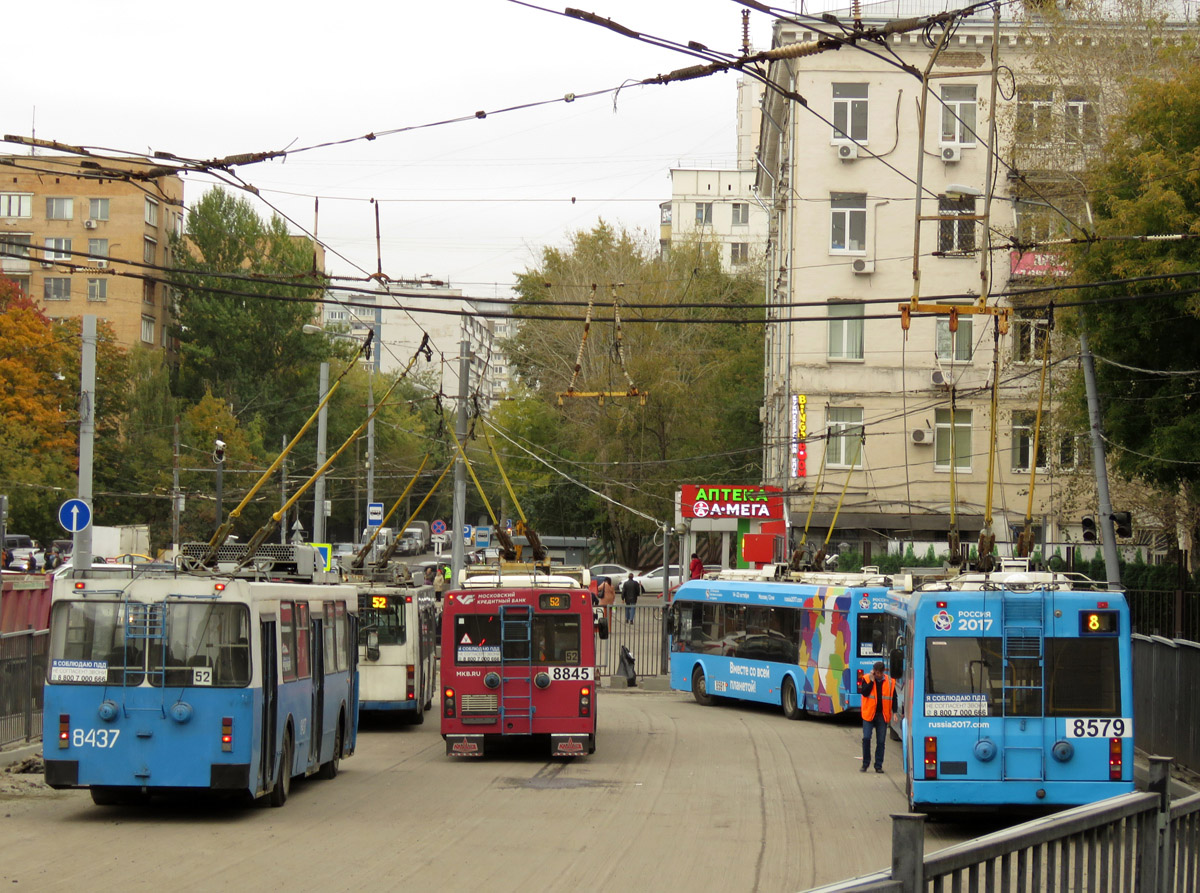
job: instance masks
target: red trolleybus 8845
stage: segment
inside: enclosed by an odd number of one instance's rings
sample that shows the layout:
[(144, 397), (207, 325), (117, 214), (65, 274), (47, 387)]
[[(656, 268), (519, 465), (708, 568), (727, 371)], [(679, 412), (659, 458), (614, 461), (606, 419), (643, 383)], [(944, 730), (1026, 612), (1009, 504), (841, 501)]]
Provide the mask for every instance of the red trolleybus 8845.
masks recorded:
[(506, 738), (537, 737), (547, 739), (553, 756), (577, 756), (594, 753), (596, 729), (596, 645), (590, 592), (585, 589), (534, 587), (486, 588), (448, 592), (443, 602), (441, 680), (441, 728), (449, 756), (483, 756), (486, 744)]

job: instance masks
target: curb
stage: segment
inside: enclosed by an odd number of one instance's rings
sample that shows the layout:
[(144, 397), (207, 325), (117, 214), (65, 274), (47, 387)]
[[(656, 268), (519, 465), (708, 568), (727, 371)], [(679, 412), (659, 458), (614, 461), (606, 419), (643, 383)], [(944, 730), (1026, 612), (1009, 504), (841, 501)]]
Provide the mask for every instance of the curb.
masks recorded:
[(0, 769), (16, 764), (32, 757), (40, 757), (42, 752), (42, 745), (40, 741), (36, 741), (0, 750)]

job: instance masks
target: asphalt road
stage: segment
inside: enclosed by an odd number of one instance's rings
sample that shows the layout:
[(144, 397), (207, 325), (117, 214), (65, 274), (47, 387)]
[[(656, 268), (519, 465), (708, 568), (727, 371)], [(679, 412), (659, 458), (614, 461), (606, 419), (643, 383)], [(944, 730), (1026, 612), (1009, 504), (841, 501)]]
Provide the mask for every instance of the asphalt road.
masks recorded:
[[(360, 733), (358, 753), (344, 762), (338, 779), (297, 781), (283, 809), (173, 802), (139, 807), (95, 807), (84, 791), (55, 792), (41, 786), (36, 776), (15, 777), (0, 787), (0, 882), (4, 889), (97, 891), (242, 889), (348, 891), (536, 891), (540, 890), (793, 891), (886, 866), (890, 858), (890, 814), (905, 810), (899, 747), (889, 742), (886, 775), (859, 774), (860, 732), (858, 724), (820, 720), (789, 722), (777, 710), (744, 705), (702, 708), (684, 693), (637, 690), (600, 692), (598, 749), (594, 756), (573, 762), (549, 761), (542, 750), (515, 746), (476, 762), (447, 759), (435, 716), (418, 728), (368, 720)], [(925, 847), (931, 851), (985, 832), (989, 827), (930, 824)]]

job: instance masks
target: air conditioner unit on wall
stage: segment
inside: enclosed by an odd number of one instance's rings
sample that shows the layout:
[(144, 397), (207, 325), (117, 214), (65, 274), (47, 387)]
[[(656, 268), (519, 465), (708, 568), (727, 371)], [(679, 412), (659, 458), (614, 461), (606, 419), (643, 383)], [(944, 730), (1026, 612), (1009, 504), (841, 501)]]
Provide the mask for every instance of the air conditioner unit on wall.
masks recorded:
[(846, 142), (836, 144), (836, 150), (838, 158), (843, 161), (847, 161), (856, 160), (859, 156), (859, 149), (857, 144)]
[(953, 381), (951, 376), (939, 369), (931, 370), (930, 380), (932, 385), (940, 387), (948, 387), (952, 385)]
[(856, 258), (852, 264), (852, 269), (855, 274), (872, 274), (875, 270), (875, 261), (863, 258)]
[(97, 228), (97, 221), (93, 219), (87, 219), (83, 222), (86, 229), (93, 229)]
[(934, 434), (932, 429), (928, 428), (917, 428), (910, 431), (910, 439), (913, 444), (929, 445), (933, 443)]
[(946, 146), (941, 148), (941, 157), (944, 162), (949, 163), (955, 163), (961, 161), (961, 147), (957, 146)]

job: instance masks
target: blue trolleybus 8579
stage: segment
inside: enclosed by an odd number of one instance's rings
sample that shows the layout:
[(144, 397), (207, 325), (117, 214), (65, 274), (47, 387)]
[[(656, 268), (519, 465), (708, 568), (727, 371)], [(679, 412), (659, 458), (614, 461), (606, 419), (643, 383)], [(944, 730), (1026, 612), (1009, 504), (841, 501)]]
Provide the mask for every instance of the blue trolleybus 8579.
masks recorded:
[[(55, 583), (50, 624), (50, 656), (45, 694), (44, 775), (51, 788), (89, 788), (96, 804), (109, 804), (154, 793), (208, 791), (268, 798), (275, 807), (286, 802), (292, 777), (315, 774), (334, 778), (341, 758), (353, 752), (357, 728), (355, 587), (300, 581), (269, 582), (218, 574), (168, 574), (123, 580), (63, 577)], [(300, 552), (308, 547), (276, 546), (278, 550)], [(297, 564), (313, 566), (312, 555)]]
[(916, 812), (979, 811), (1002, 807), (1041, 809), (1084, 804), (1133, 790), (1133, 719), (1129, 613), (1123, 592), (1103, 590), (1082, 577), (1042, 572), (970, 574), (915, 590), (889, 592), (889, 610), (900, 623), (891, 667), (903, 697), (899, 717), (910, 807)]
[(727, 572), (711, 579), (688, 581), (675, 592), (670, 615), (670, 676), (672, 689), (691, 692), (699, 703), (709, 705), (718, 697), (780, 705), (787, 718), (796, 719), (805, 714), (836, 714), (859, 709), (858, 678), (886, 655), (884, 649), (888, 579), (875, 574), (796, 574), (780, 581), (770, 569), (763, 573)]

